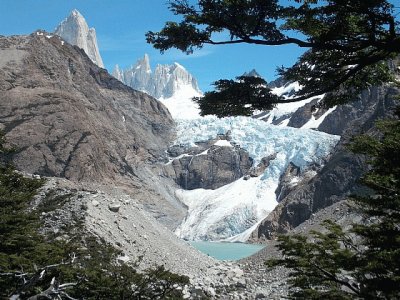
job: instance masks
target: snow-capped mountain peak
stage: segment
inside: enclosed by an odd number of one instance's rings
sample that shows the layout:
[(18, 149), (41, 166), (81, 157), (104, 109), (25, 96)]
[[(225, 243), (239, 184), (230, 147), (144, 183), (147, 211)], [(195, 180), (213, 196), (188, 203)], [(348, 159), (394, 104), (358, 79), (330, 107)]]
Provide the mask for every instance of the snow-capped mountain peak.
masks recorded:
[(151, 73), (150, 60), (148, 54), (145, 54), (143, 58), (138, 60), (135, 66), (136, 69), (140, 69), (148, 73)]
[(127, 85), (137, 90), (143, 91), (161, 101), (167, 106), (174, 118), (179, 118), (190, 119), (199, 117), (199, 110), (197, 104), (192, 101), (192, 98), (202, 94), (198, 86), (197, 80), (180, 64), (176, 62), (169, 65), (164, 65), (158, 64), (153, 72), (151, 68), (149, 56), (146, 53), (143, 58), (139, 59), (135, 64), (128, 68), (123, 70), (117, 64), (112, 73), (113, 76)]
[(122, 82), (124, 81), (123, 76), (123, 72), (119, 66), (118, 63), (116, 66), (115, 64), (114, 70), (112, 72), (112, 76), (113, 76), (117, 79)]
[(73, 9), (71, 12), (71, 16), (73, 16), (79, 18), (83, 18), (83, 17), (77, 9)]
[(89, 28), (89, 27), (85, 19), (82, 15), (78, 10), (74, 9), (67, 18), (60, 23), (55, 30), (54, 34), (59, 35), (62, 39), (71, 44), (82, 48), (92, 61), (100, 67), (104, 67), (102, 59), (100, 55), (97, 43), (96, 32), (94, 28)]

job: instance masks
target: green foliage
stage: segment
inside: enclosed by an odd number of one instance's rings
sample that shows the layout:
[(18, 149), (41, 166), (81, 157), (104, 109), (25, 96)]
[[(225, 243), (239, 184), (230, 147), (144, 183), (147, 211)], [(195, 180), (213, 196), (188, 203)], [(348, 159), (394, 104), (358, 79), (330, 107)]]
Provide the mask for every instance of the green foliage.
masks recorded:
[(287, 236), (279, 236), (280, 243), (278, 247), (282, 252), (285, 258), (281, 259), (269, 260), (266, 264), (271, 267), (282, 265), (291, 269), (290, 278), (290, 283), (294, 289), (291, 292), (291, 297), (297, 299), (353, 299), (354, 295), (358, 291), (352, 282), (351, 277), (347, 276), (357, 265), (357, 251), (354, 251), (354, 243), (350, 236), (344, 233), (340, 226), (329, 221), (325, 221), (325, 227), (329, 233), (312, 232), (312, 240), (308, 242), (307, 237), (299, 235)]
[(339, 225), (326, 221), (326, 233), (313, 232), (311, 240), (299, 235), (279, 237), (279, 247), (283, 252), (284, 258), (267, 262), (271, 266), (282, 265), (293, 270), (290, 276), (293, 289), (290, 297), (296, 298), (315, 299), (396, 299), (400, 296), (400, 145), (400, 120), (381, 120), (377, 125), (382, 134), (381, 138), (366, 136), (357, 137), (351, 147), (354, 152), (365, 154), (370, 157), (371, 170), (363, 177), (362, 183), (372, 191), (368, 196), (354, 196), (352, 200), (364, 216), (364, 222), (360, 224), (354, 224), (349, 232), (343, 232)]
[[(294, 0), (298, 4), (288, 2), (284, 5), (279, 0), (199, 0), (195, 3), (185, 0), (171, 0), (169, 8), (173, 13), (182, 17), (182, 22), (167, 22), (159, 32), (150, 32), (146, 34), (147, 41), (162, 52), (173, 47), (190, 54), (197, 48), (201, 48), (206, 44), (216, 45), (245, 43), (257, 45), (273, 46), (293, 44), (308, 50), (291, 68), (282, 68), (277, 71), (288, 81), (298, 81), (304, 87), (291, 98), (290, 102), (298, 101), (328, 93), (323, 100), (326, 107), (349, 101), (363, 89), (369, 86), (384, 83), (392, 80), (386, 61), (400, 54), (400, 30), (394, 6), (386, 0)], [(214, 100), (218, 108), (224, 101), (231, 103), (231, 94), (218, 89), (220, 84), (230, 80), (221, 80), (214, 83), (218, 90), (205, 93), (204, 99), (196, 99), (200, 104), (204, 102), (205, 109), (202, 114), (213, 114), (212, 110), (207, 109)], [(227, 32), (229, 37), (224, 40), (215, 39), (215, 33)], [(270, 103), (281, 103), (289, 100), (271, 96)], [(241, 100), (242, 107), (251, 103)], [(236, 101), (234, 114), (239, 103)], [(243, 108), (244, 114), (249, 112)]]
[(216, 91), (206, 92), (205, 97), (198, 97), (194, 99), (199, 105), (201, 111), (201, 115), (213, 114), (219, 117), (244, 115), (247, 116), (251, 116), (255, 110), (268, 110), (272, 109), (274, 105), (273, 102), (277, 97), (270, 93), (270, 89), (266, 85), (266, 81), (259, 77), (240, 76), (236, 81), (232, 80), (220, 80), (215, 83)]
[(188, 277), (175, 274), (165, 270), (162, 266), (139, 273), (134, 269), (138, 267), (139, 261), (133, 265), (129, 265), (116, 263), (117, 256), (121, 254), (111, 246), (100, 242), (93, 238), (87, 238), (85, 242), (86, 249), (79, 254), (79, 265), (75, 265), (73, 279), (79, 278), (77, 286), (71, 291), (70, 295), (74, 297), (93, 299), (182, 299), (181, 291), (176, 289), (177, 285), (181, 287), (189, 283)]
[[(62, 206), (68, 199), (70, 195), (59, 196), (53, 193), (49, 193), (37, 210), (31, 210), (30, 205), (33, 198), (45, 181), (25, 177), (15, 171), (12, 166), (0, 162), (0, 299), (7, 299), (12, 296), (17, 296), (21, 299), (37, 296), (37, 299), (72, 299), (68, 297), (79, 299), (182, 299), (182, 293), (176, 287), (182, 287), (189, 282), (187, 277), (174, 274), (161, 267), (147, 270), (142, 273), (136, 271), (137, 265), (118, 264), (117, 257), (120, 253), (111, 246), (91, 236), (84, 234), (73, 237), (68, 241), (61, 241), (55, 237), (46, 237), (38, 233), (41, 223), (39, 212), (48, 211)], [(0, 150), (4, 153), (9, 151), (4, 146), (4, 138), (0, 132)]]
[[(17, 276), (23, 273), (28, 273), (35, 272), (36, 266), (46, 264), (53, 264), (55, 260), (64, 258), (62, 253), (60, 257), (60, 250), (46, 242), (37, 232), (40, 224), (38, 215), (34, 212), (28, 212), (29, 204), (39, 187), (43, 185), (43, 180), (39, 180), (26, 178), (15, 172), (11, 166), (1, 166), (0, 167), (0, 273), (12, 273), (16, 275), (8, 276), (0, 276), (0, 295), (4, 297), (21, 286), (22, 276)], [(33, 291), (37, 288), (33, 287), (29, 289)]]
[(38, 212), (50, 212), (62, 207), (63, 205), (69, 201), (72, 195), (71, 193), (65, 194), (57, 194), (57, 190), (50, 190), (45, 196), (45, 197), (39, 204), (37, 208)]

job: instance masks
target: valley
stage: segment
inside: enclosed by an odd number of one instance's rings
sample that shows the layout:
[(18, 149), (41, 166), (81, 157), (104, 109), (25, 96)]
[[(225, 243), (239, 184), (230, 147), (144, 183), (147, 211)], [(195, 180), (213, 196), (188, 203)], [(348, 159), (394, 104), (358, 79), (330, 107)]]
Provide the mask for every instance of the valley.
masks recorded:
[[(328, 108), (321, 106), (324, 95), (293, 103), (279, 103), (270, 111), (258, 111), (251, 117), (234, 116), (230, 117), (201, 116), (198, 106), (191, 98), (203, 96), (193, 75), (180, 64), (159, 65), (152, 71), (148, 54), (126, 69), (116, 66), (112, 75), (105, 69), (96, 38), (96, 31), (88, 26), (84, 18), (76, 9), (51, 33), (40, 30), (28, 35), (0, 36), (0, 130), (4, 133), (7, 146), (16, 150), (12, 155), (14, 168), (28, 178), (45, 179), (45, 183), (35, 198), (32, 208), (49, 205), (49, 209), (40, 215), (43, 225), (41, 233), (67, 242), (80, 235), (89, 235), (118, 249), (116, 264), (133, 266), (140, 271), (161, 265), (172, 272), (189, 277), (190, 283), (180, 290), (184, 299), (280, 299), (288, 294), (288, 270), (282, 267), (270, 269), (264, 265), (265, 259), (283, 257), (275, 247), (277, 234), (309, 233), (313, 229), (321, 229), (323, 220), (327, 218), (344, 226), (362, 219), (347, 203), (348, 195), (364, 192), (358, 181), (368, 168), (363, 155), (351, 153), (347, 146), (355, 134), (377, 132), (373, 122), (391, 114), (400, 90), (394, 85), (369, 86), (353, 102)], [(302, 87), (298, 83), (279, 79), (269, 83), (273, 93), (288, 100)], [(240, 255), (232, 259), (225, 255), (230, 246), (241, 248)], [(393, 59), (391, 69), (395, 77), (399, 77), (398, 61)], [(217, 259), (207, 251), (214, 246), (221, 255)], [(49, 194), (65, 200), (51, 203)], [(249, 253), (241, 243), (251, 243)], [(259, 76), (255, 70), (245, 76)], [(203, 253), (197, 250), (201, 245), (206, 247)]]

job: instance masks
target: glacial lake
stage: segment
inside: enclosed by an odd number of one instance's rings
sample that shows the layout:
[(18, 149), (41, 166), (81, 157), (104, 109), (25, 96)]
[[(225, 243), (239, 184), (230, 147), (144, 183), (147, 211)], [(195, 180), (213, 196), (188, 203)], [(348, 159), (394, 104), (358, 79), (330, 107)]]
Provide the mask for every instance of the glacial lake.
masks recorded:
[(264, 245), (260, 245), (240, 243), (216, 242), (197, 241), (195, 242), (190, 242), (188, 243), (198, 250), (210, 256), (219, 260), (238, 260), (249, 256), (257, 252), (265, 247)]

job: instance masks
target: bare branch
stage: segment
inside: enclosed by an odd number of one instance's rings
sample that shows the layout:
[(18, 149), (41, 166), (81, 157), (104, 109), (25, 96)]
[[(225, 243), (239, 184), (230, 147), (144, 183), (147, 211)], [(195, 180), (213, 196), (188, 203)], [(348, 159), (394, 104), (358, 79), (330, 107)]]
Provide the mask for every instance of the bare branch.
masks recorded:
[(356, 294), (360, 294), (360, 292), (359, 290), (354, 288), (355, 287), (346, 281), (340, 279), (334, 274), (324, 269), (315, 263), (311, 261), (309, 263), (321, 272), (326, 276), (327, 276), (327, 279), (345, 286), (351, 290)]

